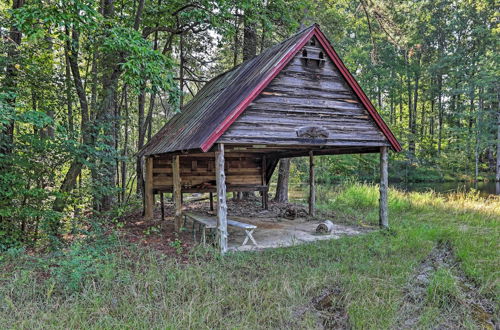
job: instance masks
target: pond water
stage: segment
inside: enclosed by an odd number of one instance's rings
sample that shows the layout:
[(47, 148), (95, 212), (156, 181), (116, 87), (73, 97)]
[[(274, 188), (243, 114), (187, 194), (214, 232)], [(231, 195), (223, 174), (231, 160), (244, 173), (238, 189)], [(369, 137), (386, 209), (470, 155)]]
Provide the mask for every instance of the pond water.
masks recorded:
[[(480, 182), (476, 183), (470, 182), (421, 182), (419, 183), (389, 183), (389, 186), (408, 192), (424, 192), (432, 190), (439, 193), (444, 194), (460, 192), (468, 192), (474, 189), (479, 191), (480, 196), (485, 197), (496, 195), (500, 195), (500, 183), (490, 182)], [(290, 184), (289, 191), (289, 197), (292, 202), (306, 202), (308, 197), (308, 192), (309, 188), (307, 183), (302, 184)], [(271, 196), (274, 196), (275, 184), (271, 186)]]
[(432, 190), (436, 192), (445, 194), (447, 193), (464, 192), (468, 192), (473, 189), (478, 190), (480, 195), (484, 197), (491, 195), (500, 195), (500, 183), (490, 182), (479, 182), (475, 183), (471, 182), (421, 182), (419, 183), (390, 183), (390, 186), (395, 187), (401, 190), (412, 192), (412, 191), (419, 192), (423, 192), (427, 191)]

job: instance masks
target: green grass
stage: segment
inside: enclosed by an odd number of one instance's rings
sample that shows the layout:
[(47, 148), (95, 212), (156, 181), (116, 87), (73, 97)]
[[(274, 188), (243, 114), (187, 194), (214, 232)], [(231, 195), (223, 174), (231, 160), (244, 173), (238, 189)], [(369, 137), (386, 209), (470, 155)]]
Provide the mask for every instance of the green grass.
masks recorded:
[[(476, 194), (445, 196), (429, 193), (406, 193), (391, 191), (389, 202), (391, 231), (372, 231), (365, 235), (255, 253), (234, 253), (222, 258), (210, 250), (197, 249), (191, 253), (189, 264), (182, 264), (154, 252), (127, 245), (110, 236), (98, 234), (56, 255), (44, 256), (28, 256), (22, 251), (10, 251), (0, 257), (0, 323), (3, 328), (254, 328), (312, 328), (318, 325), (318, 314), (310, 303), (326, 289), (338, 292), (332, 299), (348, 313), (350, 325), (356, 328), (395, 328), (404, 303), (405, 289), (415, 270), (438, 242), (450, 242), (464, 273), (477, 285), (479, 293), (496, 303), (497, 319), (500, 290), (498, 282), (500, 199), (480, 199)], [(356, 184), (334, 189), (319, 188), (320, 209), (340, 221), (369, 227), (377, 224), (378, 187)], [(435, 327), (441, 316), (463, 306), (455, 306), (453, 297), (460, 295), (460, 288), (448, 271), (444, 269), (436, 271), (430, 280), (418, 326), (422, 328)], [(473, 328), (478, 326), (471, 313), (464, 312), (463, 326)]]

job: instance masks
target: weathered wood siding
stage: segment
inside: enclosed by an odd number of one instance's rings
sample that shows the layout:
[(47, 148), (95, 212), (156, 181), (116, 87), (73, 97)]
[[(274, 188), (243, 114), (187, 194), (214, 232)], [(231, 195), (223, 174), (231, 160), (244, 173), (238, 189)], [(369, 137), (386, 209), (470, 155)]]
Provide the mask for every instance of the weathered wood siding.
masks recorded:
[[(219, 139), (219, 143), (238, 143), (322, 145), (335, 146), (384, 146), (389, 144), (369, 115), (368, 111), (360, 103), (333, 63), (314, 37), (291, 61), (251, 104)], [(323, 128), (329, 133), (327, 138), (322, 137), (314, 138), (297, 136), (297, 131), (304, 126)]]
[[(187, 192), (196, 191), (216, 191), (215, 162), (215, 155), (212, 151), (203, 154), (183, 155), (179, 156), (180, 166), (180, 180), (182, 191)], [(228, 186), (228, 191), (237, 190), (252, 190), (251, 187), (262, 187), (264, 182), (262, 171), (262, 155), (243, 153), (226, 153), (225, 158), (225, 165), (226, 183)], [(153, 190), (158, 191), (172, 191), (172, 155), (166, 155), (153, 158)]]

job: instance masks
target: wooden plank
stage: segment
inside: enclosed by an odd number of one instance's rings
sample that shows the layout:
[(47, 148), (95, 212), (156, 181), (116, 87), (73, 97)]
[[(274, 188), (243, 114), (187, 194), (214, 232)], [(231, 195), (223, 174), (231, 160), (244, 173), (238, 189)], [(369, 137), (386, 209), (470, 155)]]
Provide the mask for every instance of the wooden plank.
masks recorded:
[(309, 215), (313, 217), (315, 216), (315, 202), (316, 198), (315, 185), (315, 171), (314, 156), (313, 151), (310, 151), (309, 154), (309, 186), (310, 190), (309, 199)]
[(185, 212), (185, 216), (204, 225), (205, 227), (209, 229), (216, 228), (217, 224), (216, 218), (207, 216), (191, 212)]
[[(249, 111), (240, 117), (233, 125), (250, 124), (268, 124), (271, 122), (275, 125), (303, 125), (304, 117), (300, 114), (294, 114), (290, 113), (282, 114), (270, 111), (266, 113), (261, 111)], [(351, 117), (331, 115), (316, 115), (314, 117), (308, 118), (308, 124), (313, 125), (320, 124), (334, 126), (334, 127), (341, 126), (349, 127), (354, 126), (362, 128), (370, 129), (374, 128), (373, 123), (367, 121), (366, 116), (358, 117)]]
[(258, 227), (255, 225), (249, 224), (234, 220), (228, 218), (227, 223), (230, 226), (241, 228), (244, 229), (255, 229)]
[(153, 157), (146, 157), (146, 164), (145, 187), (144, 195), (145, 217), (147, 219), (153, 219), (154, 204), (153, 183)]
[(173, 195), (175, 215), (175, 232), (179, 232), (182, 227), (182, 200), (181, 181), (179, 165), (179, 156), (175, 155), (172, 160), (173, 184)]
[(221, 254), (225, 254), (227, 250), (227, 242), (228, 238), (227, 225), (227, 215), (226, 192), (226, 187), (224, 167), (224, 144), (218, 144), (216, 155), (215, 163), (216, 171), (217, 199), (218, 199), (217, 206), (217, 218), (219, 241), (219, 246)]
[[(247, 191), (245, 192), (258, 191), (265, 191), (269, 187), (259, 185), (251, 184), (241, 184), (231, 185), (227, 184), (226, 187), (226, 192), (242, 192)], [(213, 192), (217, 192), (216, 187), (207, 187), (203, 188), (195, 187), (182, 187), (182, 191), (186, 193), (194, 193)], [(172, 186), (161, 185), (157, 185), (154, 187), (154, 191), (157, 192), (163, 191), (164, 192), (172, 192), (173, 188)]]
[(344, 146), (363, 147), (365, 146), (368, 147), (385, 146), (389, 144), (385, 141), (375, 140), (359, 140), (353, 141), (348, 139), (344, 140), (326, 139), (317, 139), (295, 138), (286, 138), (264, 137), (222, 137), (218, 140), (221, 142), (228, 143), (250, 143), (259, 144), (263, 143), (276, 144), (288, 145), (293, 144), (300, 144), (304, 146), (336, 146), (340, 147)]
[[(268, 125), (267, 130), (256, 130), (256, 127), (245, 127), (237, 126), (233, 127), (224, 134), (224, 138), (233, 137), (259, 137), (282, 138), (291, 138), (295, 139), (298, 138), (296, 130), (300, 127), (281, 127)], [(349, 141), (368, 140), (383, 141), (387, 139), (378, 131), (360, 131), (356, 130), (352, 131), (344, 131), (327, 129), (328, 135), (325, 139), (332, 140), (351, 140)]]
[(379, 224), (381, 228), (389, 228), (388, 219), (388, 147), (380, 147), (380, 189), (379, 212)]
[(258, 101), (254, 102), (254, 104), (264, 104), (275, 105), (298, 106), (308, 108), (336, 109), (349, 110), (363, 110), (362, 106), (358, 103), (346, 102), (344, 100), (334, 99), (329, 99), (317, 96), (318, 97), (308, 97), (288, 96), (290, 95), (282, 96), (266, 95), (265, 97), (261, 97)]
[(259, 111), (263, 113), (269, 111), (270, 113), (274, 112), (278, 113), (301, 114), (308, 114), (325, 115), (332, 115), (343, 116), (351, 118), (355, 118), (355, 116), (361, 116), (357, 118), (362, 118), (369, 119), (368, 114), (360, 109), (349, 109), (351, 110), (333, 109), (311, 108), (304, 106), (289, 106), (285, 108), (278, 105), (273, 105), (262, 103), (263, 104), (253, 104), (250, 109), (253, 111)]

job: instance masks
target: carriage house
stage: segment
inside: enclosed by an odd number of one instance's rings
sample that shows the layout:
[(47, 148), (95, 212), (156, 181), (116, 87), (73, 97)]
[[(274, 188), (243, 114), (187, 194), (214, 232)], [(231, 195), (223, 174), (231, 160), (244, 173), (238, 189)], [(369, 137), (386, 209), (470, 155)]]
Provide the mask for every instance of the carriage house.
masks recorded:
[(188, 104), (163, 127), (138, 154), (145, 162), (145, 216), (153, 217), (154, 194), (172, 191), (175, 208), (175, 221), (177, 230), (182, 226), (182, 192), (208, 192), (217, 195), (217, 227), (219, 247), (223, 253), (227, 248), (227, 221), (226, 192), (253, 191), (261, 192), (263, 207), (267, 206), (269, 182), (280, 158), (310, 156), (311, 172), (310, 212), (314, 212), (314, 156), (361, 153), (380, 153), (380, 221), (382, 226), (387, 226), (387, 158), (389, 149), (399, 153), (401, 147), (397, 140), (353, 77), (317, 25), (312, 25), (284, 41), (264, 51), (259, 55), (216, 77), (207, 83)]

